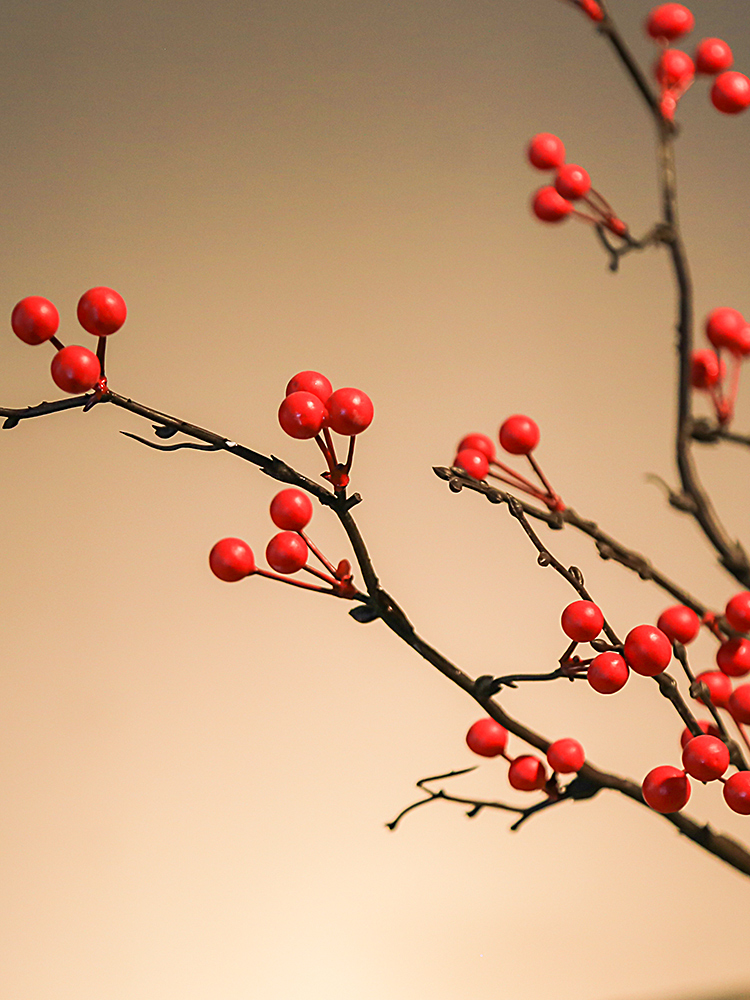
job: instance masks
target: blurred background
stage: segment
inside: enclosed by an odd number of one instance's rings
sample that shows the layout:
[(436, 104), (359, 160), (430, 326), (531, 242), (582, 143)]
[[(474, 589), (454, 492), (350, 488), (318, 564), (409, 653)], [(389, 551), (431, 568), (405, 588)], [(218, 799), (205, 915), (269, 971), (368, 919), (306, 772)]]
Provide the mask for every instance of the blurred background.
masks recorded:
[[(324, 470), (315, 444), (285, 438), (275, 416), (288, 378), (307, 368), (367, 391), (376, 419), (358, 444), (352, 485), (366, 499), (355, 511), (381, 578), (423, 636), (472, 674), (551, 669), (566, 645), (558, 619), (573, 593), (535, 554), (506, 511), (469, 492), (454, 496), (430, 470), (451, 463), (458, 438), (472, 430), (494, 435), (505, 416), (528, 412), (542, 428), (538, 458), (564, 499), (718, 609), (736, 591), (691, 521), (670, 509), (646, 472), (674, 481), (674, 297), (666, 255), (653, 250), (627, 258), (615, 276), (587, 225), (544, 226), (529, 215), (530, 194), (547, 179), (525, 163), (525, 144), (537, 131), (555, 132), (636, 234), (649, 229), (658, 209), (652, 126), (617, 61), (586, 18), (557, 0), (403, 0), (380, 6), (362, 0), (46, 2), (31, 1), (6, 8), (0, 38), (2, 293), (7, 315), (22, 296), (45, 295), (60, 309), (62, 341), (94, 346), (74, 317), (80, 294), (106, 284), (126, 297), (129, 319), (108, 345), (107, 371), (113, 390), (286, 460), (313, 478)], [(267, 512), (276, 485), (228, 454), (155, 453), (117, 433), (150, 431), (135, 416), (104, 406), (31, 420), (0, 435), (3, 491), (3, 653), (0, 668), (0, 995), (6, 1000), (383, 1000), (448, 1000), (500, 992), (513, 1000), (658, 1000), (745, 997), (750, 978), (748, 882), (644, 809), (611, 794), (543, 813), (513, 835), (502, 813), (467, 819), (459, 806), (439, 802), (412, 813), (393, 834), (383, 825), (417, 797), (416, 779), (479, 763), (455, 791), (527, 804), (509, 789), (502, 760), (479, 761), (463, 743), (478, 708), (379, 624), (355, 624), (345, 604), (255, 578), (230, 587), (209, 574), (206, 555), (219, 537), (240, 535), (261, 555), (274, 529)], [(748, 121), (715, 112), (703, 79), (680, 102), (679, 169), (684, 233), (691, 259), (699, 320), (718, 305), (748, 310)], [(506, 709), (549, 737), (576, 736), (596, 765), (640, 780), (657, 763), (679, 764), (680, 721), (650, 682), (638, 677), (609, 699), (580, 684), (535, 685), (506, 693)], [(672, 600), (617, 565), (601, 563), (588, 540), (568, 532), (542, 535), (561, 559), (576, 563), (618, 632), (655, 619)], [(23, 345), (5, 324), (0, 404), (20, 407), (59, 395), (48, 374), (53, 349)], [(747, 537), (747, 454), (727, 445), (700, 453), (701, 471), (732, 534)], [(684, 47), (716, 35), (733, 45), (738, 70), (750, 71), (750, 29), (744, 4), (692, 0), (698, 26)], [(729, 812), (717, 787), (694, 786), (690, 814), (748, 842), (750, 819)], [(645, 66), (656, 56), (641, 27), (648, 3), (612, 0), (610, 8)], [(319, 507), (309, 533), (334, 561), (349, 555), (341, 530)], [(696, 669), (710, 669), (716, 647), (702, 635), (691, 658)], [(750, 427), (750, 385), (742, 386), (736, 428)]]

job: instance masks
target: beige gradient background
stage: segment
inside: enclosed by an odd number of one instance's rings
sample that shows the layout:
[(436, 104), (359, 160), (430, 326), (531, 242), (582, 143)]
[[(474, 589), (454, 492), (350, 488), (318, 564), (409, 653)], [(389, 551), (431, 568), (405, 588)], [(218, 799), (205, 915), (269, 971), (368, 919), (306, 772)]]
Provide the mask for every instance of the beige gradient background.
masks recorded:
[[(377, 419), (359, 444), (353, 485), (366, 499), (356, 511), (380, 575), (424, 636), (472, 674), (551, 667), (564, 646), (558, 616), (572, 594), (554, 573), (542, 569), (504, 509), (450, 491), (431, 474), (468, 430), (492, 433), (508, 413), (530, 412), (543, 428), (539, 459), (565, 498), (717, 607), (734, 592), (691, 522), (669, 510), (645, 471), (673, 478), (673, 299), (667, 262), (655, 251), (632, 257), (615, 278), (586, 226), (544, 227), (529, 217), (528, 198), (541, 179), (523, 160), (532, 133), (554, 130), (637, 233), (653, 223), (656, 190), (651, 126), (621, 70), (586, 20), (559, 2), (271, 0), (29, 3), (6, 7), (0, 34), (2, 293), (7, 314), (21, 296), (41, 293), (59, 305), (64, 342), (89, 342), (75, 322), (75, 303), (85, 288), (106, 283), (125, 295), (130, 318), (109, 344), (108, 373), (115, 390), (286, 459), (313, 477), (322, 470), (315, 445), (284, 438), (275, 413), (288, 377), (308, 367), (372, 394)], [(3, 1000), (442, 1000), (633, 1000), (728, 996), (750, 984), (748, 881), (681, 839), (666, 822), (612, 795), (558, 808), (511, 835), (502, 814), (467, 820), (458, 807), (439, 803), (412, 814), (394, 834), (383, 825), (414, 798), (417, 778), (477, 762), (462, 742), (477, 708), (378, 624), (357, 626), (343, 604), (255, 579), (228, 587), (209, 575), (206, 553), (220, 536), (242, 535), (261, 556), (273, 528), (266, 512), (275, 484), (227, 455), (157, 454), (117, 434), (149, 427), (112, 406), (36, 419), (0, 436), (3, 491), (3, 639), (0, 672), (0, 993)], [(710, 107), (703, 81), (683, 101), (679, 162), (684, 224), (701, 316), (718, 304), (748, 310), (748, 118), (726, 119)], [(638, 679), (608, 700), (579, 685), (546, 685), (507, 694), (507, 709), (551, 737), (577, 735), (596, 764), (640, 779), (655, 764), (678, 761), (679, 721), (649, 683)], [(577, 563), (619, 632), (656, 617), (669, 601), (619, 567), (601, 563), (583, 537), (546, 535), (558, 556)], [(49, 347), (26, 348), (7, 328), (1, 351), (0, 402), (17, 407), (53, 397)], [(747, 533), (747, 454), (729, 448), (703, 453), (700, 465), (733, 532)], [(750, 69), (746, 3), (693, 0), (698, 35), (727, 37), (743, 70)], [(693, 790), (692, 814), (750, 840), (750, 820), (728, 813), (716, 788)], [(502, 763), (486, 761), (461, 788), (511, 800)], [(640, 29), (647, 3), (611, 0), (639, 57), (653, 58)], [(333, 559), (348, 555), (342, 532), (318, 509), (310, 533)], [(693, 661), (710, 666), (714, 646), (701, 637)], [(737, 426), (750, 427), (750, 387), (745, 386)]]

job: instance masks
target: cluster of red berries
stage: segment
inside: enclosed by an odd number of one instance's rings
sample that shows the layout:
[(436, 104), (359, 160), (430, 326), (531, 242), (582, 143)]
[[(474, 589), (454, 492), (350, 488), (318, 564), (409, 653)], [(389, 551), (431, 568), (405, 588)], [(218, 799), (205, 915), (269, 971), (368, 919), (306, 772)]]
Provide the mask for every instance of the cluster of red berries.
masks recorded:
[(669, 47), (669, 43), (689, 33), (694, 28), (694, 16), (688, 8), (678, 3), (666, 3), (652, 9), (645, 22), (645, 29), (648, 35), (664, 47), (654, 66), (654, 74), (661, 91), (660, 109), (665, 119), (673, 120), (677, 102), (692, 84), (696, 74), (715, 77), (710, 94), (711, 103), (722, 113), (737, 114), (750, 106), (750, 80), (740, 72), (730, 71), (733, 61), (732, 51), (727, 43), (717, 38), (705, 38), (700, 41), (692, 57), (683, 51)]
[[(589, 223), (603, 226), (621, 238), (627, 233), (627, 226), (615, 215), (611, 206), (601, 194), (592, 188), (589, 175), (583, 167), (565, 162), (565, 146), (558, 137), (549, 133), (540, 133), (532, 138), (527, 148), (527, 155), (530, 163), (539, 170), (555, 170), (554, 184), (538, 188), (532, 199), (532, 211), (543, 222), (559, 223), (571, 214)], [(591, 212), (582, 212), (574, 207), (573, 202), (580, 200), (586, 203)]]
[[(370, 398), (361, 390), (353, 388), (343, 388), (333, 391), (330, 381), (319, 372), (303, 371), (294, 376), (287, 385), (284, 398), (279, 408), (278, 416), (281, 427), (291, 437), (299, 439), (315, 439), (324, 454), (329, 470), (322, 475), (333, 485), (335, 490), (342, 490), (348, 485), (354, 450), (355, 437), (368, 428), (373, 419), (374, 409)], [(349, 438), (349, 450), (345, 462), (338, 462), (330, 430)]]
[(491, 438), (481, 433), (471, 433), (464, 436), (458, 445), (453, 467), (461, 469), (474, 479), (483, 480), (489, 476), (510, 485), (544, 503), (552, 510), (563, 510), (565, 505), (551, 486), (532, 454), (541, 439), (538, 425), (528, 416), (517, 414), (507, 418), (499, 428), (499, 441), (502, 448), (511, 455), (526, 456), (534, 473), (542, 485), (537, 486), (520, 473), (497, 459), (495, 445)]
[(493, 719), (485, 717), (472, 724), (466, 735), (466, 743), (474, 753), (486, 757), (501, 756), (509, 762), (508, 780), (511, 786), (517, 790), (528, 791), (544, 789), (553, 797), (559, 795), (554, 775), (561, 774), (577, 773), (585, 764), (585, 753), (580, 743), (572, 738), (558, 739), (549, 746), (546, 756), (553, 775), (549, 778), (543, 761), (534, 755), (528, 754), (512, 757), (507, 752), (508, 731)]
[(96, 354), (86, 347), (74, 345), (64, 346), (56, 336), (59, 326), (59, 314), (52, 302), (40, 296), (28, 296), (17, 303), (12, 312), (11, 325), (14, 332), (24, 343), (35, 346), (48, 341), (57, 349), (51, 365), (52, 380), (63, 391), (75, 394), (85, 393), (93, 389), (102, 390), (106, 388), (106, 381), (103, 377), (104, 351), (107, 337), (122, 327), (127, 317), (126, 303), (116, 291), (105, 287), (95, 287), (84, 293), (78, 302), (77, 315), (80, 325), (88, 332), (100, 339)]
[[(295, 488), (288, 488), (279, 492), (273, 499), (270, 506), (271, 519), (281, 531), (272, 537), (266, 548), (266, 560), (274, 573), (257, 568), (251, 548), (242, 539), (230, 537), (222, 539), (213, 546), (209, 555), (209, 565), (215, 576), (226, 582), (236, 582), (252, 575), (258, 575), (344, 598), (352, 599), (358, 593), (352, 582), (352, 572), (350, 562), (343, 558), (336, 567), (327, 559), (304, 532), (313, 515), (312, 502), (307, 494)], [(302, 569), (326, 583), (326, 587), (285, 578)], [(306, 564), (310, 551), (324, 567), (325, 573)]]
[[(732, 420), (739, 384), (740, 367), (743, 360), (750, 355), (750, 325), (738, 310), (728, 307), (720, 307), (710, 312), (705, 321), (705, 333), (714, 349), (701, 349), (693, 352), (692, 359), (691, 381), (694, 388), (707, 392), (711, 397), (718, 422), (724, 426)], [(731, 361), (731, 375), (727, 381), (727, 366), (721, 354), (722, 350), (728, 351)]]

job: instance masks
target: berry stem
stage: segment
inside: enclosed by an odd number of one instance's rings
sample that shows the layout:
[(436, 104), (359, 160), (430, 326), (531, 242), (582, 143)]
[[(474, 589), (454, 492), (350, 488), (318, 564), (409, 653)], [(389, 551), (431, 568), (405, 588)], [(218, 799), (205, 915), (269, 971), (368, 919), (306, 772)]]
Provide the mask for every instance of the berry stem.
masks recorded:
[(308, 565), (303, 565), (301, 569), (334, 586), (336, 585), (337, 581), (332, 577)]
[(256, 568), (251, 575), (257, 575), (283, 583), (301, 588), (315, 591), (326, 594), (335, 594), (335, 590), (320, 587), (316, 585), (308, 583), (268, 571)]
[(531, 496), (540, 501), (547, 503), (547, 497), (539, 490), (535, 487), (527, 487), (516, 481), (493, 472), (489, 470), (488, 475)]
[(331, 456), (332, 463), (330, 471), (333, 472), (338, 463), (332, 438), (330, 433), (330, 429), (326, 426), (323, 427), (323, 432), (326, 444)]
[(725, 402), (724, 413), (724, 419), (719, 421), (722, 423), (729, 423), (734, 415), (735, 405), (738, 393), (741, 364), (741, 357), (736, 354), (732, 354), (731, 369), (728, 392)]
[(334, 473), (336, 466), (335, 460), (328, 447), (319, 434), (315, 436), (315, 440), (322, 452), (326, 460), (330, 475)]
[(107, 337), (101, 336), (98, 339), (96, 355), (100, 365), (100, 375), (103, 379), (105, 376), (105, 357), (107, 341)]
[(55, 336), (49, 337), (49, 341), (58, 351), (64, 349), (64, 344)]
[(347, 457), (344, 466), (344, 471), (347, 475), (350, 471), (352, 466), (354, 454), (356, 438), (356, 435), (351, 435), (349, 439), (349, 443)]
[(331, 562), (330, 562), (310, 539), (302, 529), (297, 532), (305, 542), (312, 553), (331, 574), (335, 576), (335, 568)]
[[(540, 494), (537, 486), (521, 474), (505, 464), (493, 458), (488, 464), (496, 466), (504, 471), (507, 475), (512, 477), (525, 487), (528, 492)], [(503, 480), (507, 482), (509, 480)]]
[(544, 486), (551, 500), (559, 499), (537, 462), (531, 453), (528, 453), (527, 457), (534, 471)]

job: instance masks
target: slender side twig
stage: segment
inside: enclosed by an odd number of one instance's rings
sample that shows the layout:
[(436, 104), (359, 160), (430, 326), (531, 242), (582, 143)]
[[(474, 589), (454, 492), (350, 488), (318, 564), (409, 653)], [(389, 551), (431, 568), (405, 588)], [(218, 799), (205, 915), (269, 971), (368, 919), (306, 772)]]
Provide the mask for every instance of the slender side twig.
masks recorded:
[(606, 3), (600, 3), (605, 16), (598, 29), (610, 43), (642, 97), (653, 119), (656, 129), (664, 230), (661, 240), (668, 250), (677, 287), (678, 309), (677, 327), (678, 381), (677, 422), (675, 444), (677, 465), (684, 499), (673, 505), (692, 515), (718, 554), (720, 563), (743, 587), (750, 588), (750, 561), (742, 545), (731, 538), (718, 516), (696, 470), (691, 447), (693, 439), (694, 420), (692, 414), (691, 364), (694, 317), (692, 284), (686, 252), (679, 227), (674, 144), (676, 126), (662, 115), (656, 95), (632, 55), (610, 16)]

